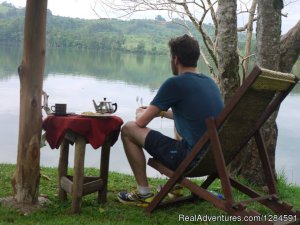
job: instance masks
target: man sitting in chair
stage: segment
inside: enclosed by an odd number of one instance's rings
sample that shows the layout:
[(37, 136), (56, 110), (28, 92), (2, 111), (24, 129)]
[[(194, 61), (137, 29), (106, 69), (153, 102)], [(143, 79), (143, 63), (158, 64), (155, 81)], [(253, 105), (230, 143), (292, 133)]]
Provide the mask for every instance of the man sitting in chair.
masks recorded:
[[(205, 119), (212, 116), (216, 117), (223, 108), (224, 104), (219, 90), (214, 81), (210, 77), (197, 72), (197, 64), (200, 54), (198, 42), (193, 38), (187, 35), (185, 35), (169, 40), (169, 45), (171, 57), (171, 63), (172, 71), (175, 76), (169, 78), (163, 83), (158, 92), (148, 107), (141, 107), (136, 110), (136, 121), (127, 122), (123, 127), (121, 132), (121, 136), (125, 152), (137, 183), (137, 190), (133, 192), (121, 192), (117, 195), (120, 202), (127, 204), (134, 204), (147, 203), (152, 199), (153, 195), (150, 190), (146, 173), (146, 161), (143, 148), (153, 157), (174, 171), (190, 151), (197, 141), (206, 131)], [(159, 116), (174, 120), (175, 126), (182, 139), (178, 140), (173, 139), (147, 127), (150, 121)]]

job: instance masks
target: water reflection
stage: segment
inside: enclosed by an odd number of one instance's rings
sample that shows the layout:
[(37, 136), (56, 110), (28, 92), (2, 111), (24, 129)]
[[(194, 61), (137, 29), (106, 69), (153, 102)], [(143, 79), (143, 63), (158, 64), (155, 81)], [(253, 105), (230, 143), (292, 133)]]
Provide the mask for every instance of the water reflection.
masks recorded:
[[(129, 84), (122, 81), (114, 82), (116, 81), (101, 80), (91, 77), (84, 77), (69, 75), (63, 75), (51, 74), (44, 80), (44, 89), (50, 94), (49, 104), (53, 106), (56, 102), (67, 103), (68, 112), (73, 112), (80, 113), (84, 111), (93, 111), (92, 99), (101, 99), (107, 97), (112, 101), (118, 103), (118, 110), (116, 114), (126, 121), (134, 120), (134, 113), (137, 106), (136, 97), (138, 95), (143, 97), (143, 103), (148, 104), (155, 94), (151, 89)], [(19, 84), (18, 76), (13, 76), (4, 82), (0, 82), (0, 96), (6, 96), (6, 98), (0, 98), (0, 104), (4, 106), (0, 111), (0, 122), (1, 124), (0, 135), (3, 146), (0, 150), (1, 154), (0, 162), (4, 162), (15, 163), (17, 154), (18, 123), (19, 115), (19, 98), (18, 94)], [(112, 149), (110, 168), (111, 170), (126, 173), (131, 173), (126, 157), (124, 153), (121, 141), (119, 139)], [(46, 166), (56, 166), (58, 162), (59, 150), (52, 150), (47, 146), (41, 149), (41, 165)], [(94, 149), (88, 144), (86, 155), (85, 166), (90, 167), (98, 167), (100, 160), (100, 151)], [(162, 120), (158, 118), (149, 125), (154, 129), (159, 130), (167, 135), (172, 135), (172, 121), (168, 120)], [(160, 176), (153, 169), (148, 172), (153, 176)], [(73, 166), (73, 152), (70, 155), (70, 166)]]
[[(144, 104), (148, 104), (151, 100), (162, 82), (170, 75), (169, 61), (168, 56), (147, 56), (124, 54), (108, 52), (103, 53), (66, 50), (49, 50), (46, 60), (46, 66), (44, 84), (44, 89), (50, 96), (48, 104), (52, 105), (58, 102), (67, 103), (69, 112), (93, 111), (92, 99), (100, 100), (104, 97), (119, 104), (117, 114), (125, 121), (134, 120), (134, 113), (137, 106), (136, 96), (142, 97)], [(0, 152), (0, 162), (15, 163), (17, 152), (19, 109), (19, 80), (17, 74), (17, 68), (20, 62), (21, 53), (14, 49), (4, 49), (0, 54), (0, 121), (1, 125), (0, 132), (1, 147)], [(300, 90), (299, 84), (295, 91), (286, 99), (282, 105), (277, 119), (279, 132), (276, 161), (276, 167), (278, 171), (284, 169), (290, 182), (300, 183), (300, 166), (297, 160), (300, 154), (298, 150), (300, 143), (300, 134), (299, 130), (300, 118)], [(126, 173), (132, 173), (124, 153), (120, 139), (112, 149), (110, 165), (110, 170)], [(41, 151), (41, 165), (56, 167), (58, 163), (59, 151), (44, 147)], [(157, 118), (150, 125), (153, 129), (157, 129), (169, 136), (173, 135), (173, 124), (171, 120)], [(86, 154), (85, 167), (99, 167), (100, 150), (94, 150), (88, 145)], [(151, 176), (161, 176), (156, 172), (148, 168)], [(199, 68), (206, 68), (201, 63)], [(71, 157), (70, 166), (74, 165)], [(69, 155), (73, 157), (73, 152)], [(298, 64), (295, 68), (299, 68)]]

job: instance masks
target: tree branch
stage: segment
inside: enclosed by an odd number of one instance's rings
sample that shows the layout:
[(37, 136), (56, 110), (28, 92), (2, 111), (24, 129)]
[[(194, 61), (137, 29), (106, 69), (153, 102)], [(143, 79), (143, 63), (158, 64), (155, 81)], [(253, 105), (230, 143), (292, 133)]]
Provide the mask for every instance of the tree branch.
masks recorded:
[(245, 77), (245, 74), (248, 74), (248, 70), (249, 62), (250, 61), (248, 56), (250, 55), (251, 45), (252, 41), (253, 25), (255, 12), (257, 5), (257, 0), (253, 0), (252, 3), (249, 14), (247, 28), (246, 40), (245, 49), (244, 60), (245, 64), (243, 65), (244, 75)]
[(217, 1), (216, 1), (213, 3), (212, 4), (210, 0), (207, 0), (207, 4), (208, 3), (211, 14), (212, 19), (214, 24), (215, 30), (215, 36), (217, 36), (218, 30), (218, 26), (216, 14), (214, 9), (213, 7), (215, 3), (216, 5)]
[(203, 58), (204, 62), (208, 68), (211, 75), (215, 81), (216, 83), (220, 85), (220, 81), (219, 77), (215, 74), (213, 67), (210, 64), (204, 52), (201, 48), (202, 47), (198, 47), (200, 48), (201, 56)]
[[(242, 27), (237, 28), (238, 33), (239, 32), (246, 31), (248, 26), (249, 26), (249, 22), (247, 23)], [(252, 23), (253, 25), (253, 22), (257, 21), (257, 17), (255, 17), (256, 18), (253, 18)]]
[(209, 53), (213, 60), (213, 61), (217, 68), (218, 66), (218, 65), (216, 57), (214, 53), (214, 49), (213, 46), (214, 46), (213, 42), (209, 36), (203, 29), (202, 25), (206, 14), (207, 14), (208, 10), (205, 10), (199, 22), (197, 22), (195, 18), (191, 13), (187, 5), (188, 4), (185, 4), (181, 6), (183, 6), (185, 11), (187, 15), (190, 19), (194, 25), (198, 30), (201, 34), (204, 41), (204, 43)]
[(280, 60), (279, 67), (280, 71), (285, 72), (291, 72), (293, 66), (298, 59), (300, 54), (300, 19), (297, 24), (292, 28), (284, 35), (281, 37), (280, 44)]

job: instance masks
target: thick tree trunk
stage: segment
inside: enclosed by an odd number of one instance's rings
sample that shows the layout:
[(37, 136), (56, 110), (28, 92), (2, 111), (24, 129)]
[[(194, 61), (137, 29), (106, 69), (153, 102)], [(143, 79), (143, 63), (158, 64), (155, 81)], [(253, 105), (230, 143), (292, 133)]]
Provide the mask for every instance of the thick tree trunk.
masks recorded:
[(24, 32), (23, 59), (18, 69), (20, 80), (20, 114), (19, 131), (18, 152), (16, 169), (13, 181), (13, 187), (17, 201), (24, 203), (32, 204), (36, 203), (38, 199), (40, 172), (40, 141), (42, 120), (41, 105), (41, 99), (45, 58), (45, 38), (47, 7), (47, 0), (27, 0), (26, 8)]
[(275, 70), (279, 70), (280, 48), (281, 22), (281, 11), (274, 8), (274, 0), (265, 0), (263, 1), (258, 1), (258, 15), (256, 37), (257, 44), (256, 47), (256, 63), (262, 67)]
[(218, 24), (217, 45), (217, 56), (219, 75), (221, 83), (221, 89), (225, 102), (226, 103), (233, 95), (240, 84), (240, 81), (238, 71), (238, 66), (239, 60), (237, 52), (237, 17), (236, 13), (237, 7), (236, 1), (228, 0), (224, 0), (222, 1), (218, 1), (217, 20)]
[[(258, 9), (257, 32), (256, 63), (260, 66), (269, 69), (275, 70), (279, 70), (280, 54), (280, 46), (281, 24), (281, 4), (273, 4), (276, 2), (273, 0), (258, 1)], [(277, 112), (275, 112), (266, 122), (262, 128), (262, 132), (267, 150), (272, 169), (276, 176), (275, 163), (275, 154), (278, 132), (276, 122)], [(262, 169), (260, 173), (250, 173), (249, 176), (254, 179), (256, 184), (265, 185), (265, 179)], [(251, 148), (253, 159), (254, 160), (252, 164), (256, 162), (258, 169), (261, 165), (258, 152), (255, 145), (255, 148)], [(275, 1), (280, 2), (280, 0)]]
[[(280, 50), (281, 18), (280, 9), (275, 9), (274, 0), (265, 0), (263, 1), (258, 1), (258, 14), (256, 38), (257, 39), (256, 54), (256, 62), (259, 66), (274, 70), (279, 70)], [(253, 140), (252, 140), (248, 147), (243, 150), (236, 160), (231, 166), (231, 170), (237, 174), (247, 179), (248, 181), (257, 185), (265, 185), (265, 179), (256, 145)], [(272, 168), (275, 173), (275, 152), (277, 136), (277, 127), (275, 121), (277, 113), (274, 113), (264, 125), (262, 128), (262, 132)]]

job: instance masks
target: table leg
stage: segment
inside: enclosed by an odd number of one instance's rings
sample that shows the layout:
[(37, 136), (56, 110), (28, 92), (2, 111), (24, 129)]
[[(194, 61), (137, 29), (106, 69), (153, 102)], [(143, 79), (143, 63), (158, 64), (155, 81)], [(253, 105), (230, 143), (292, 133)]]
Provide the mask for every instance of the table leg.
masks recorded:
[(79, 213), (81, 204), (83, 190), (84, 172), (84, 162), (85, 150), (86, 142), (84, 138), (78, 135), (75, 142), (75, 149), (74, 170), (73, 182), (72, 201), (72, 212), (75, 213)]
[(67, 193), (61, 186), (61, 178), (67, 176), (68, 166), (69, 147), (69, 141), (65, 139), (64, 139), (60, 147), (60, 155), (58, 169), (58, 191), (59, 199), (63, 201), (65, 201), (67, 198)]
[(101, 188), (98, 193), (98, 203), (105, 203), (107, 200), (107, 187), (108, 177), (109, 165), (110, 149), (110, 145), (111, 141), (109, 136), (105, 141), (102, 147), (101, 152), (100, 172), (100, 178), (102, 179), (103, 183), (102, 187)]

